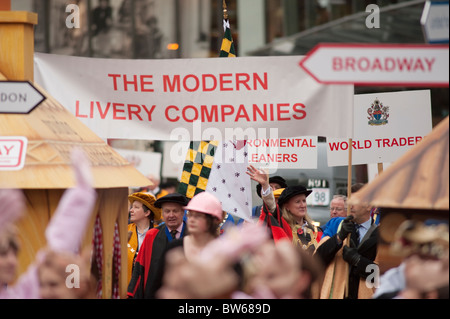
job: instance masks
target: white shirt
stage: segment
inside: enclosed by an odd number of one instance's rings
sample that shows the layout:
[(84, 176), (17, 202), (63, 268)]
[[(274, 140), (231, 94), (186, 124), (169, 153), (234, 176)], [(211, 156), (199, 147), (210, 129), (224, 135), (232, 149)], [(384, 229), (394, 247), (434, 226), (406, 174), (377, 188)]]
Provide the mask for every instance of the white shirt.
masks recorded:
[(140, 233), (137, 229), (138, 241), (138, 252), (140, 249), (142, 244), (145, 237), (146, 233), (147, 232), (149, 228), (148, 228), (142, 233)]
[(372, 220), (370, 217), (369, 220), (359, 225), (359, 238), (360, 242), (364, 237), (371, 226), (372, 222)]

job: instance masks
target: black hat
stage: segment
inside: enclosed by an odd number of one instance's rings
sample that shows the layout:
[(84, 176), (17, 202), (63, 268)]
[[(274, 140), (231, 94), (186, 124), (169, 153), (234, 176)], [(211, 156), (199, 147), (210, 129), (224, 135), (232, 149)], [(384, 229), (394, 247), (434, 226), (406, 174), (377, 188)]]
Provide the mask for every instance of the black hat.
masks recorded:
[[(272, 183), (280, 184), (281, 188), (286, 188), (287, 186), (286, 182), (284, 178), (280, 176), (274, 176), (269, 178), (269, 184)], [(262, 188), (261, 184), (258, 183), (256, 186), (256, 191), (259, 197), (261, 198), (261, 188)]]
[(301, 194), (305, 194), (307, 198), (307, 196), (312, 193), (312, 190), (310, 190), (306, 189), (303, 185), (298, 185), (294, 186), (287, 186), (278, 199), (278, 205), (281, 207), (290, 199), (295, 196)]
[(155, 207), (160, 208), (161, 208), (163, 203), (169, 203), (167, 202), (179, 204), (183, 206), (185, 206), (187, 205), (189, 201), (186, 196), (183, 195), (178, 193), (171, 193), (159, 198), (154, 204)]

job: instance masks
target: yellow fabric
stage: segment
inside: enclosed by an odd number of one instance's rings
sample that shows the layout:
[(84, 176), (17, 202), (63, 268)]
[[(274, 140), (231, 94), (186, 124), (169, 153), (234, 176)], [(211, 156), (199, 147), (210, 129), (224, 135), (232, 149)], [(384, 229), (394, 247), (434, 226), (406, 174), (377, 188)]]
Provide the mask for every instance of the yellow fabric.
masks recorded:
[(128, 283), (130, 282), (132, 274), (133, 263), (137, 248), (138, 248), (138, 240), (137, 229), (136, 224), (132, 223), (128, 225), (128, 233), (130, 234), (131, 231), (131, 235), (128, 241), (127, 248), (127, 255), (128, 259), (127, 262), (128, 266), (127, 271), (128, 276), (127, 277)]
[(168, 193), (169, 195), (168, 191), (167, 191), (163, 189), (159, 194), (157, 194), (156, 198), (158, 199), (162, 197), (167, 195)]
[(284, 190), (286, 188), (283, 188), (275, 190), (273, 192), (274, 197), (277, 198), (279, 197)]
[[(336, 254), (334, 260), (330, 263), (326, 269), (320, 292), (318, 297), (321, 299), (344, 299), (345, 295), (346, 284), (348, 279), (349, 266), (347, 262), (345, 262), (342, 256), (343, 252), (342, 247)], [(361, 278), (359, 284), (358, 299), (370, 299), (374, 292), (374, 288), (368, 288), (366, 285), (365, 280)], [(325, 236), (319, 243), (318, 247), (328, 240), (331, 237)], [(343, 240), (343, 247), (348, 244), (348, 239)]]

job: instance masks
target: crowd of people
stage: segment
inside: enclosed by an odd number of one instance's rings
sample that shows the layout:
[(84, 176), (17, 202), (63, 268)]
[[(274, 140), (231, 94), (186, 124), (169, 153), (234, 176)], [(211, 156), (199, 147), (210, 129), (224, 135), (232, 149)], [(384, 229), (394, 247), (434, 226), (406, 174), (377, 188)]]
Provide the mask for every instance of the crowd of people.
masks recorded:
[[(269, 177), (268, 173), (249, 165), (247, 173), (257, 184), (257, 192), (263, 201), (263, 205), (255, 207), (252, 214), (254, 218), (240, 222), (225, 224), (227, 212), (223, 211), (220, 201), (212, 194), (205, 191), (189, 199), (173, 190), (157, 197), (148, 189), (129, 194), (128, 255), (128, 285), (127, 298), (144, 299), (201, 299), (220, 298), (247, 299), (299, 299), (448, 298), (449, 273), (448, 268), (448, 221), (432, 221), (422, 222), (407, 220), (398, 229), (392, 247), (392, 253), (403, 256), (404, 260), (399, 266), (388, 270), (379, 278), (373, 278), (373, 269), (378, 268), (379, 211), (368, 205), (347, 203), (346, 195), (333, 196), (330, 206), (330, 221), (321, 227), (308, 216), (306, 198), (313, 192), (302, 185), (287, 185), (284, 179), (278, 176)], [(79, 250), (96, 198), (87, 158), (83, 152), (76, 150), (71, 154), (76, 178), (76, 186), (65, 192), (46, 231), (47, 246), (38, 253), (34, 263), (16, 280), (18, 250), (22, 249), (18, 242), (16, 221), (25, 210), (23, 195), (20, 190), (0, 190), (0, 298), (95, 298), (95, 281), (90, 273), (90, 252)], [(67, 286), (67, 265), (77, 265), (81, 270), (77, 288)], [(352, 186), (352, 194), (358, 192), (362, 184)]]

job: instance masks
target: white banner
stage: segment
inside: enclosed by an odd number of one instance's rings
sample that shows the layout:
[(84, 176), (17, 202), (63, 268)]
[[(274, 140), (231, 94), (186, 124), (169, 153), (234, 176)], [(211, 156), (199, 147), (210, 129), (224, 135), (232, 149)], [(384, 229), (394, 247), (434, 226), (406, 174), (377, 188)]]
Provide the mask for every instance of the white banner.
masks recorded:
[[(429, 90), (420, 90), (418, 91), (410, 91), (368, 94), (356, 95), (354, 103), (354, 125), (355, 133), (352, 142), (352, 165), (363, 164), (393, 162), (419, 141), (432, 130), (431, 111), (431, 99)], [(327, 138), (327, 152), (328, 166), (348, 166), (349, 139)]]
[(273, 138), (249, 140), (247, 142), (249, 155), (248, 158), (249, 163), (259, 168), (276, 169), (317, 169), (317, 146), (318, 136), (301, 136), (303, 137), (285, 138)]
[(277, 137), (324, 136), (348, 138), (353, 134), (352, 121), (353, 85), (323, 85), (318, 83), (299, 66), (302, 56), (272, 57), (251, 57), (233, 58), (132, 60), (87, 58), (35, 53), (35, 81), (99, 136), (103, 138), (119, 138), (165, 140), (232, 140), (255, 139), (261, 135), (268, 136), (270, 129), (277, 128)]

